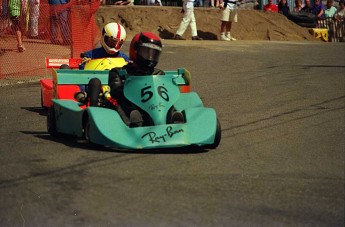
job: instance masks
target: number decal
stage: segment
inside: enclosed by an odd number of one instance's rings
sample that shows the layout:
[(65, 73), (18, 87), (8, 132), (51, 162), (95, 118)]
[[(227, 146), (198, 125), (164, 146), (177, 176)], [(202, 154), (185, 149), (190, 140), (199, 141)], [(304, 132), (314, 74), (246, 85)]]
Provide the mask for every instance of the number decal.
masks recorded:
[[(152, 98), (153, 94), (153, 92), (149, 90), (147, 90), (151, 88), (151, 86), (148, 86), (141, 89), (141, 98), (142, 96), (141, 102), (145, 103), (146, 102)], [(144, 96), (147, 96), (145, 99)]]
[[(153, 96), (153, 92), (149, 89), (153, 88), (151, 86), (147, 86), (141, 89), (141, 102), (145, 103), (146, 102), (150, 100)], [(164, 100), (168, 102), (169, 100), (168, 90), (163, 86), (158, 86), (157, 91), (160, 97), (164, 99)]]
[(158, 94), (166, 101), (168, 102), (169, 100), (168, 90), (163, 86), (160, 86), (156, 89), (158, 90)]

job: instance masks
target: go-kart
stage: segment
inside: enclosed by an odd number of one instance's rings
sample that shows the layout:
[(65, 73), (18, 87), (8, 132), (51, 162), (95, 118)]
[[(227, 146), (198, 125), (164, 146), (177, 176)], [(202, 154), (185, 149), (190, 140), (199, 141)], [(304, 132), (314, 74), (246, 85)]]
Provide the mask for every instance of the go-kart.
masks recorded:
[[(165, 75), (132, 76), (124, 75), (124, 94), (127, 99), (141, 109), (150, 119), (150, 124), (145, 124), (141, 127), (130, 127), (126, 125), (116, 110), (112, 108), (101, 106), (91, 106), (78, 102), (73, 98), (65, 99), (59, 98), (58, 86), (74, 86), (87, 85), (90, 79), (97, 77), (104, 86), (108, 84), (108, 71), (96, 70), (75, 70), (53, 69), (55, 98), (51, 100), (52, 104), (48, 111), (47, 120), (47, 128), (49, 133), (54, 136), (60, 134), (72, 135), (92, 143), (118, 149), (157, 149), (196, 146), (214, 150), (219, 144), (221, 139), (221, 127), (214, 109), (204, 107), (200, 97), (194, 92), (189, 92), (190, 74), (187, 70), (181, 68), (173, 71), (165, 71)], [(172, 108), (183, 113), (185, 122), (179, 123), (168, 123), (167, 116)]]

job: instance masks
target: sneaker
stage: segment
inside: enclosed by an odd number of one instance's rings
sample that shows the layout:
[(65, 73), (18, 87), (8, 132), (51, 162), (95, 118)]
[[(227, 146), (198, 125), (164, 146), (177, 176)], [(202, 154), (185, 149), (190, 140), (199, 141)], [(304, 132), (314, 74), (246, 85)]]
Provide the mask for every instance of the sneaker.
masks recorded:
[(220, 38), (220, 40), (225, 41), (230, 41), (230, 39), (226, 36), (225, 35), (221, 35)]
[(18, 52), (24, 52), (26, 50), (24, 46), (22, 45), (18, 45)]
[(129, 127), (133, 128), (134, 127), (141, 127), (143, 124), (143, 119), (141, 113), (137, 110), (133, 110), (132, 112), (131, 110), (130, 116), (130, 120), (129, 118), (130, 122)]
[(81, 103), (85, 103), (87, 99), (87, 93), (85, 92), (76, 92), (74, 95), (75, 100), (76, 100)]
[(171, 119), (171, 123), (176, 124), (180, 123), (184, 123), (185, 121), (184, 116), (181, 112), (177, 111), (175, 111), (172, 115)]
[(231, 41), (236, 41), (238, 39), (236, 39), (229, 34), (227, 34), (226, 37)]
[(194, 36), (193, 35), (192, 40), (204, 40), (202, 38), (197, 36)]
[(175, 41), (176, 40), (185, 40), (183, 37), (177, 34), (174, 36)]

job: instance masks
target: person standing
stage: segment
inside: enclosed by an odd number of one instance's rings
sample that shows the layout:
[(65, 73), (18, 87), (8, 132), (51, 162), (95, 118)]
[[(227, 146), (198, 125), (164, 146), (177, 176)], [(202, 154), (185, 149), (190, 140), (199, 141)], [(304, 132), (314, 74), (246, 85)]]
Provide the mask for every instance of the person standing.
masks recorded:
[(40, 0), (29, 0), (29, 38), (34, 38), (34, 39), (38, 38), (38, 24), (39, 16)]
[(322, 0), (315, 0), (314, 3), (314, 4), (311, 9), (311, 11), (315, 16), (316, 14), (317, 21), (320, 21), (324, 19), (324, 6), (321, 1)]
[(293, 12), (297, 13), (301, 11), (303, 6), (302, 5), (302, 0), (295, 0), (295, 7), (293, 8)]
[(190, 25), (192, 36), (192, 40), (201, 40), (203, 39), (199, 37), (197, 33), (197, 27), (194, 12), (194, 0), (183, 0), (183, 6), (182, 13), (184, 13), (183, 18), (177, 31), (174, 38), (177, 40), (185, 40), (182, 36), (189, 25)]
[(338, 38), (338, 41), (343, 42), (345, 42), (345, 7), (344, 0), (340, 0), (339, 3), (339, 7), (336, 13), (334, 18), (335, 20), (336, 26), (336, 30)]
[(23, 44), (22, 40), (21, 23), (20, 19), (21, 15), (21, 1), (19, 0), (9, 0), (8, 6), (8, 10), (11, 22), (12, 22), (16, 35), (17, 42), (17, 46), (18, 52), (23, 52), (26, 50)]
[(311, 13), (311, 11), (312, 9), (310, 0), (305, 0), (305, 5), (302, 9), (301, 11), (303, 12), (310, 13)]
[(289, 14), (290, 10), (288, 4), (286, 0), (280, 0), (278, 6), (278, 12), (284, 15), (285, 16), (287, 16)]
[(264, 4), (264, 11), (274, 12), (278, 13), (278, 6), (273, 3), (273, 0), (268, 0), (268, 2), (265, 6)]
[(237, 5), (235, 0), (225, 0), (223, 3), (223, 0), (220, 0), (220, 4), (219, 6), (222, 11), (221, 25), (220, 30), (220, 40), (225, 41), (235, 41), (237, 40), (233, 37), (231, 35), (232, 22), (237, 22)]
[(335, 14), (336, 14), (337, 10), (338, 9), (334, 6), (333, 5), (333, 0), (327, 0), (327, 2), (326, 6), (324, 10), (324, 15), (326, 19), (329, 18), (329, 19), (333, 19)]
[(51, 43), (54, 44), (59, 44), (61, 43), (57, 40), (58, 34), (58, 29), (60, 26), (61, 35), (63, 40), (63, 44), (67, 45), (70, 44), (71, 36), (71, 31), (69, 23), (69, 14), (70, 10), (69, 7), (63, 6), (68, 3), (68, 0), (49, 0), (50, 10), (50, 25)]

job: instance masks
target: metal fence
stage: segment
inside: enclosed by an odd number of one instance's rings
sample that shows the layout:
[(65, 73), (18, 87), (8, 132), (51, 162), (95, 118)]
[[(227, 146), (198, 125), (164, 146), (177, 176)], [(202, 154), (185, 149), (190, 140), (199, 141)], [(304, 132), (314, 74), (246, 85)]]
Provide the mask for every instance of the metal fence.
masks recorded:
[(324, 28), (328, 30), (328, 41), (331, 42), (345, 42), (345, 17), (344, 17), (339, 16), (334, 19), (330, 18), (325, 19), (318, 22), (318, 28)]

